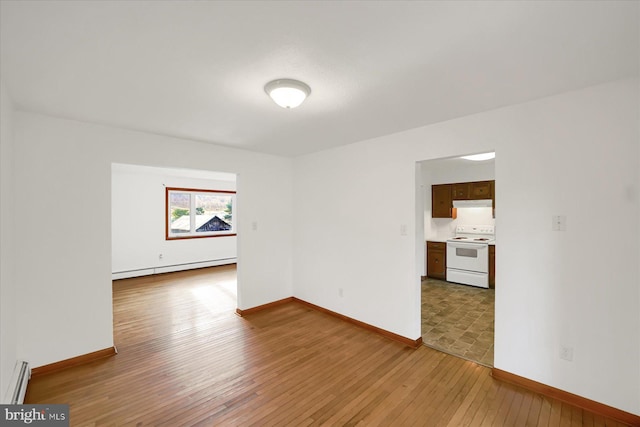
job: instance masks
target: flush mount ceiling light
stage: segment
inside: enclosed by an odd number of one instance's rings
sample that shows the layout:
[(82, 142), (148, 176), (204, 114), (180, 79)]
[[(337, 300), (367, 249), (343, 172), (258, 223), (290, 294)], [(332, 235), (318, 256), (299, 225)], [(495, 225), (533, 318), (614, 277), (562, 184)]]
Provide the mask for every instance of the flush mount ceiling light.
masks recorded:
[(490, 153), (485, 153), (466, 156), (462, 156), (461, 158), (463, 159), (475, 161), (480, 161), (487, 160), (495, 158), (495, 152), (488, 152)]
[(310, 87), (304, 83), (293, 79), (278, 79), (270, 82), (265, 85), (265, 92), (272, 98), (275, 103), (284, 108), (294, 108), (299, 106), (311, 92)]

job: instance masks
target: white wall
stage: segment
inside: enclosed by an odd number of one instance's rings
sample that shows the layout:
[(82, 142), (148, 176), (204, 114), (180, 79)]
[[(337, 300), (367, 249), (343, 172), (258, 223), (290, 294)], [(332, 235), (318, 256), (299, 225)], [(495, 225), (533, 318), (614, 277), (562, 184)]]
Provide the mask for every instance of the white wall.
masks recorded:
[[(238, 245), (238, 307), (244, 309), (292, 296), (291, 242), (292, 238), (292, 160), (191, 141), (18, 112), (15, 116), (15, 182), (17, 206), (25, 206), (20, 211), (20, 222), (29, 226), (22, 228), (15, 244), (16, 276), (20, 300), (18, 356), (39, 366), (112, 346), (111, 259), (111, 164), (116, 163), (205, 170), (237, 173)], [(254, 232), (251, 225), (255, 221), (259, 226)]]
[[(0, 399), (4, 399), (6, 394), (16, 360), (17, 337), (16, 306), (16, 284), (14, 276), (13, 236), (14, 222), (14, 197), (13, 136), (14, 108), (3, 84), (0, 80), (0, 237), (0, 377)], [(5, 399), (0, 401), (5, 404)]]
[(113, 164), (112, 169), (112, 270), (114, 278), (132, 277), (161, 272), (182, 270), (205, 265), (219, 265), (235, 263), (237, 254), (236, 236), (232, 236), (166, 241), (165, 236), (165, 187), (236, 191), (235, 175), (231, 174), (209, 173), (210, 178), (206, 178), (206, 171), (194, 171), (131, 165)]
[[(294, 207), (294, 292), (297, 297), (416, 340), (420, 335), (420, 259), (416, 254), (423, 238), (419, 219), (423, 204), (416, 205), (414, 162), (496, 149), (496, 199), (500, 201), (496, 222), (498, 240), (496, 306), (495, 367), (640, 415), (640, 283), (638, 238), (624, 240), (624, 250), (620, 250), (620, 232), (611, 230), (612, 220), (631, 236), (638, 236), (640, 212), (638, 205), (639, 165), (638, 97), (639, 84), (637, 80), (616, 82), (470, 116), (301, 157), (295, 160)], [(555, 214), (567, 215), (568, 231), (552, 232), (551, 217)], [(559, 358), (560, 344), (574, 347), (574, 359), (571, 363)], [(402, 224), (407, 225), (409, 237), (400, 234)]]
[(491, 180), (495, 180), (495, 161), (491, 160), (478, 162), (455, 159), (439, 159), (421, 162), (423, 171), (429, 172), (423, 175), (423, 183), (426, 185), (456, 183), (459, 182), (467, 182)]

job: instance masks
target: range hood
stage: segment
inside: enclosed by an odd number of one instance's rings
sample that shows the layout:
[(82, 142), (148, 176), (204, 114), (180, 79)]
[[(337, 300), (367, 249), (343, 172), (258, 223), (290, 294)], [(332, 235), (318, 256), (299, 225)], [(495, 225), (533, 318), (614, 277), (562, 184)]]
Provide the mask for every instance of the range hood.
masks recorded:
[(480, 199), (476, 200), (453, 200), (453, 207), (456, 208), (483, 207), (492, 207), (493, 205), (492, 199)]

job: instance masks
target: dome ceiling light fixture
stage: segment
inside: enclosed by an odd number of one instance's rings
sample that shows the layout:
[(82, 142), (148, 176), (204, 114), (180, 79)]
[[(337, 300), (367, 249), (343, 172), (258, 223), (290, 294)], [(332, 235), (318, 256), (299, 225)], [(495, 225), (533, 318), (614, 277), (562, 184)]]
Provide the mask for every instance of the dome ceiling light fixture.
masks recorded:
[(289, 109), (298, 107), (310, 94), (311, 90), (309, 86), (303, 82), (291, 79), (276, 79), (266, 84), (264, 88), (265, 92), (270, 96), (277, 105)]
[(475, 161), (482, 161), (491, 159), (495, 158), (495, 152), (487, 152), (489, 153), (476, 154), (474, 155), (464, 156), (460, 157), (463, 159)]

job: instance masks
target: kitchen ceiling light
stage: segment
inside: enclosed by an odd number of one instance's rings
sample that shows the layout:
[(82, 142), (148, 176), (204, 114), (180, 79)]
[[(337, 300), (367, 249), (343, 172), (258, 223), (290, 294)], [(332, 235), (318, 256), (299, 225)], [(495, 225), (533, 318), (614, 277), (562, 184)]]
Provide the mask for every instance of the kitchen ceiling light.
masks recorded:
[(485, 153), (466, 156), (462, 156), (461, 158), (463, 159), (475, 161), (480, 161), (487, 160), (495, 158), (495, 152), (488, 152), (490, 153)]
[(288, 79), (278, 79), (270, 82), (265, 85), (265, 92), (272, 98), (275, 103), (284, 108), (288, 108), (288, 109), (297, 107), (310, 95), (311, 91), (310, 87), (304, 83), (296, 80)]

